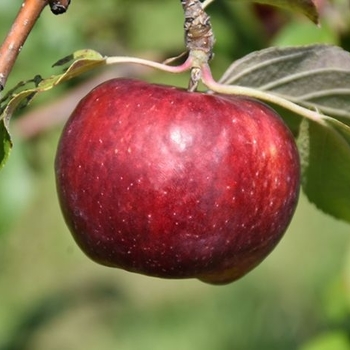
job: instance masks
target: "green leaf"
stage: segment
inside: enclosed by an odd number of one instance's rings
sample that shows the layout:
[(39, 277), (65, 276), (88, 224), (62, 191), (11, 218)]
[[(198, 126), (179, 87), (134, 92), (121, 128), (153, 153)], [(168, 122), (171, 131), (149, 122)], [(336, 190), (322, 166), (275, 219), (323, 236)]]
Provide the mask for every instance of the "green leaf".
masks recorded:
[(319, 209), (337, 218), (350, 222), (350, 127), (332, 118), (324, 118), (325, 124), (323, 125), (305, 120), (301, 123), (300, 132), (298, 139), (298, 145), (300, 152), (302, 171), (302, 183), (303, 189), (310, 201), (316, 204)]
[(343, 118), (350, 124), (350, 53), (338, 47), (329, 45), (311, 45), (309, 46), (278, 48), (271, 48), (252, 53), (233, 63), (220, 80), (220, 83), (251, 87), (255, 88), (261, 91), (267, 91), (307, 108), (317, 110), (327, 115)]
[[(72, 62), (70, 66), (66, 69), (64, 73), (58, 75), (54, 75), (43, 80), (39, 75), (30, 80), (25, 82), (21, 82), (14, 88), (9, 91), (0, 101), (0, 137), (2, 141), (0, 148), (0, 170), (4, 165), (9, 155), (12, 145), (11, 137), (9, 131), (10, 120), (14, 112), (18, 109), (27, 106), (37, 94), (51, 89), (55, 86), (61, 83), (78, 76), (92, 69), (105, 64), (105, 58), (95, 51), (91, 50), (80, 50), (54, 64), (54, 66), (60, 66)], [(30, 88), (24, 88), (22, 91), (18, 92), (19, 87), (20, 88), (26, 87), (30, 83), (34, 83), (35, 86)]]
[(315, 4), (312, 0), (245, 0), (243, 1), (247, 1), (270, 5), (298, 12), (308, 17), (310, 20), (316, 24), (318, 24), (318, 12), (317, 8)]

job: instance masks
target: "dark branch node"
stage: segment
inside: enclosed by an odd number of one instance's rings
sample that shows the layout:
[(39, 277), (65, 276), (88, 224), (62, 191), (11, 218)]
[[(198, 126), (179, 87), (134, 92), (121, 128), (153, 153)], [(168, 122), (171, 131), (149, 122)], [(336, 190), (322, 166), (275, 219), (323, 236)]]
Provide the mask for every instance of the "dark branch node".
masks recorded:
[(57, 15), (62, 14), (66, 12), (70, 4), (71, 0), (50, 0), (49, 3), (50, 8), (53, 14)]

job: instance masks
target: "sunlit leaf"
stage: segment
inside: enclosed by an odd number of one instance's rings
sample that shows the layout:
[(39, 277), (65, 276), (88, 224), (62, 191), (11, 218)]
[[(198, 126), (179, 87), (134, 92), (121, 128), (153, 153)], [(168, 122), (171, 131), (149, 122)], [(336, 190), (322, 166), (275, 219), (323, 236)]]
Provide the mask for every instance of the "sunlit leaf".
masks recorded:
[[(2, 141), (0, 148), (0, 169), (3, 167), (9, 155), (12, 145), (9, 129), (9, 125), (11, 117), (16, 110), (25, 106), (30, 103), (37, 94), (48, 90), (61, 83), (78, 76), (92, 69), (105, 64), (105, 58), (98, 53), (92, 50), (81, 50), (57, 62), (54, 66), (58, 66), (72, 62), (70, 66), (62, 74), (54, 75), (43, 80), (40, 76), (33, 77), (35, 78), (26, 82), (21, 82), (14, 88), (9, 91), (0, 101), (0, 137)], [(27, 88), (28, 83), (34, 84), (34, 87)], [(18, 91), (21, 87), (23, 91)]]

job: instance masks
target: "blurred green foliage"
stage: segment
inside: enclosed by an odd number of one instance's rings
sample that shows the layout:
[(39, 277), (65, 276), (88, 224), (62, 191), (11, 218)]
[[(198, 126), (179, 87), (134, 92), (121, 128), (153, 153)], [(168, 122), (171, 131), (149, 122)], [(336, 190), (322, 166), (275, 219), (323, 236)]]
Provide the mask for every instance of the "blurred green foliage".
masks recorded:
[[(302, 196), (294, 219), (285, 237), (275, 251), (254, 271), (240, 281), (224, 287), (212, 287), (196, 281), (165, 281), (98, 266), (87, 259), (75, 245), (62, 219), (56, 198), (53, 168), (54, 154), (62, 125), (27, 137), (14, 134), (15, 147), (8, 163), (0, 176), (0, 350), (92, 350), (96, 349), (147, 350), (167, 349), (218, 350), (350, 350), (350, 245), (349, 226), (324, 215), (313, 207)], [(39, 74), (45, 77), (55, 73), (51, 65), (59, 59), (81, 48), (92, 48), (106, 55), (134, 55), (162, 60), (183, 52), (182, 10), (178, 0), (127, 0), (81, 1), (73, 0), (67, 14), (54, 17), (47, 8), (40, 18), (22, 51), (8, 82), (8, 87)], [(213, 71), (217, 77), (236, 59), (250, 52), (272, 45), (295, 45), (319, 42), (333, 43), (350, 49), (350, 23), (345, 0), (337, 0), (323, 10), (321, 17), (322, 29), (317, 28), (302, 17), (289, 13), (227, 0), (218, 0), (208, 8), (217, 38)], [(39, 99), (32, 107), (20, 112), (15, 119), (25, 118), (27, 113), (69, 94), (87, 79), (89, 75), (70, 83)], [(6, 35), (21, 2), (8, 0), (0, 3), (0, 40)], [(147, 80), (186, 86), (188, 78), (147, 71), (143, 77)], [(46, 118), (57, 118), (54, 110)], [(139, 74), (131, 68), (127, 74)]]

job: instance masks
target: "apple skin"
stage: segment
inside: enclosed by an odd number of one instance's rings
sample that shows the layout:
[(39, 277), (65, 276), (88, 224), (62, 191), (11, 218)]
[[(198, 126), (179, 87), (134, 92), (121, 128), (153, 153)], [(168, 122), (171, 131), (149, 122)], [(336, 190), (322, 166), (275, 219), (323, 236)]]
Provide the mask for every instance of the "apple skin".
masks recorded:
[(273, 249), (286, 231), (296, 208), (299, 192), (300, 172), (299, 157), (293, 136), (276, 112), (261, 102), (247, 97), (217, 95), (195, 92), (128, 79), (113, 79), (98, 86), (84, 97), (73, 112), (64, 129), (58, 147), (55, 163), (57, 190), (64, 218), (75, 240), (85, 254), (98, 263), (152, 276), (167, 278), (197, 278), (210, 284), (225, 284), (240, 278), (260, 263)]

